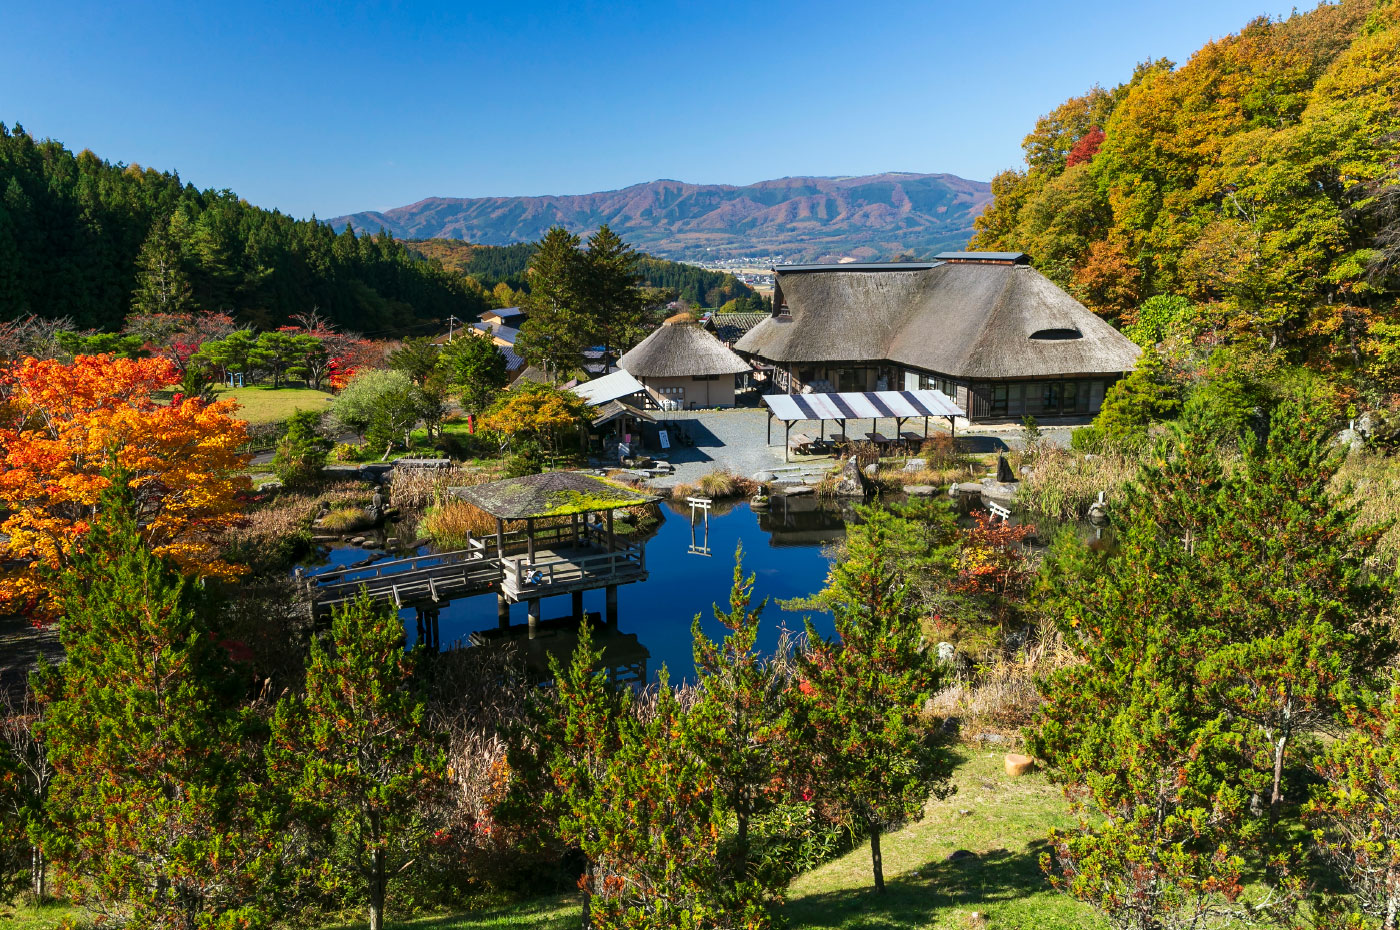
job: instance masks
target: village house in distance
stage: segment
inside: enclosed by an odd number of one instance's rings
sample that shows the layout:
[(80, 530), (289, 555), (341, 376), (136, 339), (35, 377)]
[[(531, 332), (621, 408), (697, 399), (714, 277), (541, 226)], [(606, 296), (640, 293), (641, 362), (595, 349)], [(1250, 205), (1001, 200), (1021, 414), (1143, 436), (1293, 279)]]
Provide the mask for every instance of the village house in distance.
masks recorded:
[(1024, 253), (947, 252), (926, 263), (866, 263), (776, 266), (772, 314), (735, 342), (735, 350), (773, 368), (774, 389), (788, 393), (937, 389), (950, 397), (974, 421), (1089, 417), (1099, 412), (1107, 387), (1133, 369), (1141, 352), (1136, 345), (1029, 265)]

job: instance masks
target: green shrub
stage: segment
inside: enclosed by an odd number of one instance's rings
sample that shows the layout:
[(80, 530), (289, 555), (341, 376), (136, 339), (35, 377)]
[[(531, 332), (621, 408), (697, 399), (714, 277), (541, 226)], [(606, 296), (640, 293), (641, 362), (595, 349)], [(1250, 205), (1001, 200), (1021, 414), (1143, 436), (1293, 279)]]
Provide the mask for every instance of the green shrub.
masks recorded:
[(756, 870), (765, 877), (783, 884), (797, 875), (817, 867), (847, 852), (862, 838), (852, 825), (831, 822), (820, 815), (817, 807), (809, 803), (781, 804), (771, 810), (755, 816), (750, 825), (750, 848)]
[(292, 488), (304, 487), (318, 480), (325, 464), (330, 443), (316, 432), (322, 415), (315, 411), (298, 411), (288, 418), (285, 432), (277, 442), (272, 463), (273, 470), (285, 487)]

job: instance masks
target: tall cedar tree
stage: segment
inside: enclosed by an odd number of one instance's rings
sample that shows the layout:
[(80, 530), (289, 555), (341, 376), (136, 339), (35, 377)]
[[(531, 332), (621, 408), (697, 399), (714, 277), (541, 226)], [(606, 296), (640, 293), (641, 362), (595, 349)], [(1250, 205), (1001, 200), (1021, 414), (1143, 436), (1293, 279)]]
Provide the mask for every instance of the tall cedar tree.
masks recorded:
[(490, 339), (467, 336), (450, 342), (442, 349), (440, 365), (449, 389), (457, 394), (461, 406), (467, 411), (479, 416), (489, 407), (508, 383), (507, 359)]
[(173, 232), (171, 220), (157, 220), (153, 224), (136, 260), (137, 274), (137, 286), (132, 295), (131, 308), (134, 313), (174, 315), (186, 313), (194, 309), (192, 289), (184, 269), (180, 244)]
[(42, 666), (35, 675), (36, 690), (48, 707), (39, 731), (54, 772), (47, 805), (49, 826), (42, 845), (71, 893), (86, 896), (88, 905), (137, 927), (192, 928), (254, 926), (268, 922), (258, 900), (270, 886), (279, 853), (274, 808), (260, 786), (254, 746), (259, 734), (254, 716), (239, 704), (240, 682), (210, 628), (205, 597), (169, 563), (151, 554), (137, 527), (135, 501), (119, 475), (102, 497), (95, 524), (60, 582), (64, 607), (58, 631), (67, 659), (61, 666)]
[(587, 259), (580, 247), (580, 238), (561, 227), (552, 227), (541, 240), (528, 268), (530, 287), (527, 321), (521, 325), (518, 350), (528, 363), (542, 367), (555, 380), (583, 367), (585, 349), (593, 343), (595, 328), (588, 304), (590, 274)]
[(787, 684), (776, 664), (765, 660), (754, 647), (766, 598), (751, 609), (754, 576), (743, 577), (741, 546), (736, 549), (734, 575), (728, 612), (714, 608), (715, 619), (729, 632), (719, 644), (704, 635), (698, 613), (692, 627), (699, 699), (687, 715), (690, 745), (715, 783), (716, 799), (736, 820), (728, 871), (737, 880), (752, 879), (749, 834), (751, 820), (774, 804), (788, 753), (789, 723), (783, 691)]
[(1297, 889), (1286, 858), (1288, 825), (1279, 825), (1300, 746), (1335, 711), (1335, 688), (1389, 653), (1375, 619), (1387, 590), (1364, 569), (1377, 531), (1356, 528), (1356, 510), (1327, 491), (1338, 460), (1306, 410), (1290, 403), (1275, 411), (1267, 442), (1245, 442), (1241, 464), (1225, 472), (1203, 417), (1193, 413), (1157, 451), (1115, 513), (1120, 547), (1114, 553), (1093, 553), (1066, 537), (1058, 542), (1047, 569), (1046, 605), (1084, 662), (1050, 676), (1032, 745), (1093, 813), (1076, 833), (1054, 835), (1056, 877), (1070, 893), (1104, 910), (1117, 926), (1188, 926), (1213, 914), (1243, 914), (1241, 875), (1247, 866), (1267, 866), (1274, 881), (1266, 902), (1285, 907)]
[(714, 779), (699, 756), (692, 752), (685, 738), (694, 724), (682, 709), (663, 669), (653, 705), (640, 700), (620, 721), (618, 750), (606, 766), (597, 790), (587, 796), (585, 810), (598, 830), (583, 848), (598, 865), (598, 893), (590, 899), (591, 921), (600, 930), (649, 930), (663, 927), (678, 930), (761, 930), (772, 925), (763, 890), (752, 880), (731, 875), (719, 856), (725, 815), (714, 799)]
[(1341, 720), (1347, 727), (1347, 734), (1329, 745), (1312, 763), (1320, 783), (1305, 811), (1319, 850), (1334, 868), (1348, 892), (1346, 899), (1326, 901), (1318, 910), (1332, 918), (1325, 926), (1345, 927), (1372, 926), (1366, 919), (1377, 921), (1382, 930), (1395, 930), (1400, 924), (1400, 676), (1391, 671), (1380, 694), (1363, 690), (1346, 703)]
[(618, 356), (641, 339), (644, 305), (638, 269), (639, 254), (605, 224), (589, 238), (585, 255), (588, 276), (586, 288), (587, 304), (585, 310), (592, 318), (597, 342)]
[[(333, 612), (329, 646), (313, 641), (304, 697), (286, 696), (277, 706), (267, 755), (271, 777), (289, 792), (299, 818), (335, 841), (336, 848), (346, 851), (353, 874), (364, 883), (368, 901), (370, 930), (382, 930), (388, 879), (414, 860), (427, 840), (429, 826), (422, 812), (446, 784), (445, 752), (423, 729), (424, 704), (414, 692), (414, 655), (403, 651), (403, 628), (394, 610), (376, 605), (366, 593)], [(326, 875), (329, 884), (338, 876)]]
[(863, 522), (849, 527), (843, 558), (834, 565), (823, 595), (832, 606), (838, 640), (825, 640), (808, 621), (809, 650), (799, 655), (800, 680), (793, 698), (800, 726), (798, 740), (812, 752), (813, 790), (842, 806), (869, 834), (875, 890), (885, 891), (880, 838), (885, 829), (919, 817), (931, 793), (948, 793), (949, 759), (919, 717), (925, 702), (938, 688), (940, 674), (923, 647), (919, 623), (909, 602), (905, 555), (922, 532), (918, 525), (879, 506), (863, 509)]
[(590, 624), (582, 623), (577, 647), (566, 669), (552, 655), (549, 660), (554, 687), (538, 692), (529, 704), (526, 724), (512, 735), (507, 760), (512, 779), (508, 792), (495, 814), (503, 819), (526, 825), (542, 825), (568, 848), (580, 851), (584, 861), (578, 884), (584, 895), (583, 927), (591, 927), (592, 899), (599, 889), (598, 856), (608, 801), (603, 795), (610, 765), (620, 746), (619, 726), (629, 707), (628, 695), (609, 680), (601, 667), (602, 651), (593, 649)]

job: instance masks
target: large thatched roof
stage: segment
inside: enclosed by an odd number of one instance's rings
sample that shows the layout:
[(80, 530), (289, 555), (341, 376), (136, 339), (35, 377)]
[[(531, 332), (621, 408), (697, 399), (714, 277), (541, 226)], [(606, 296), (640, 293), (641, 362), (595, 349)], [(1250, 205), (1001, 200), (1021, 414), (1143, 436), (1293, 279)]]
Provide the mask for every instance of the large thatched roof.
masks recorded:
[(750, 371), (750, 366), (700, 325), (688, 322), (664, 324), (620, 358), (618, 366), (639, 378), (656, 378), (734, 374)]
[(1030, 266), (969, 261), (944, 263), (912, 269), (842, 270), (840, 266), (786, 273), (779, 267), (777, 283), (788, 313), (768, 318), (743, 337), (734, 348), (778, 363), (888, 361), (960, 378), (987, 379), (1118, 373), (1133, 369), (1140, 352), (1137, 346)]
[(474, 505), (493, 516), (508, 520), (557, 516), (616, 509), (659, 500), (656, 496), (639, 493), (621, 485), (578, 472), (555, 471), (466, 487), (450, 489), (453, 495)]

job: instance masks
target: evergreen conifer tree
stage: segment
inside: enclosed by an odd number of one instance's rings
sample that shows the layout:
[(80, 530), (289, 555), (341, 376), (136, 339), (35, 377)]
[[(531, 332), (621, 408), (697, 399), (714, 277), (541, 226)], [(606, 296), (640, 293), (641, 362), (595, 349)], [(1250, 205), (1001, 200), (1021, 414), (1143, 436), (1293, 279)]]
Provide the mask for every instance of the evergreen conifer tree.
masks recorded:
[(592, 344), (596, 330), (588, 303), (589, 268), (586, 257), (581, 250), (579, 237), (569, 233), (562, 227), (552, 227), (540, 241), (529, 267), (530, 293), (528, 303), (529, 316), (521, 328), (517, 349), (528, 363), (542, 367), (555, 379), (582, 367), (585, 349)]
[(931, 793), (946, 793), (950, 765), (947, 756), (919, 718), (925, 701), (937, 691), (939, 671), (924, 650), (919, 624), (910, 606), (903, 557), (919, 528), (878, 505), (863, 511), (864, 522), (849, 527), (844, 555), (833, 567), (824, 596), (832, 606), (838, 639), (827, 640), (807, 621), (810, 648), (799, 656), (799, 681), (794, 697), (800, 743), (811, 751), (812, 790), (848, 810), (869, 836), (875, 890), (884, 893), (881, 835), (885, 829), (919, 817)]
[(313, 642), (304, 696), (289, 696), (278, 702), (267, 756), (274, 781), (288, 792), (300, 819), (327, 834), (349, 860), (346, 865), (367, 891), (370, 930), (383, 929), (388, 879), (415, 858), (427, 838), (428, 823), (423, 810), (446, 784), (445, 752), (423, 731), (424, 704), (414, 692), (414, 656), (403, 651), (403, 630), (395, 611), (377, 606), (366, 594), (334, 611), (329, 645)]
[(97, 521), (61, 582), (64, 611), (58, 627), (67, 660), (36, 672), (36, 690), (48, 707), (39, 731), (54, 772), (48, 799), (44, 849), (69, 888), (97, 910), (127, 919), (132, 926), (177, 928), (254, 926), (268, 919), (258, 901), (269, 892), (278, 862), (275, 810), (257, 777), (255, 719), (240, 704), (240, 682), (209, 624), (207, 598), (176, 570), (148, 551), (138, 530), (133, 495), (119, 475), (99, 504)]
[(690, 745), (714, 781), (717, 801), (735, 817), (736, 828), (728, 873), (738, 882), (751, 879), (749, 828), (754, 817), (773, 805), (773, 784), (785, 768), (788, 754), (789, 723), (783, 691), (787, 683), (775, 664), (764, 660), (755, 647), (760, 621), (767, 599), (750, 608), (755, 577), (742, 574), (742, 545), (735, 552), (734, 579), (727, 613), (715, 606), (715, 618), (729, 632), (719, 644), (712, 641), (702, 631), (699, 614), (694, 620), (692, 632), (699, 699), (687, 716), (686, 731)]
[(145, 313), (178, 314), (193, 310), (193, 292), (184, 268), (180, 244), (172, 232), (173, 220), (158, 221), (153, 224), (137, 258), (137, 285), (132, 297), (132, 312)]

